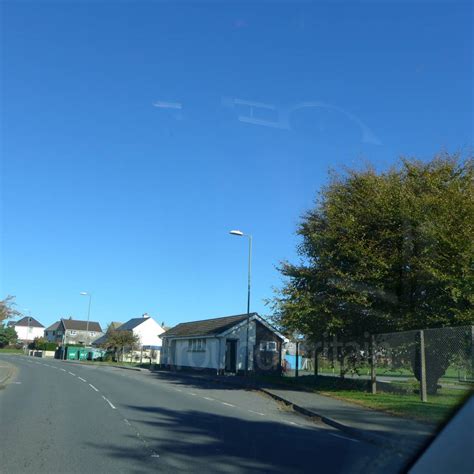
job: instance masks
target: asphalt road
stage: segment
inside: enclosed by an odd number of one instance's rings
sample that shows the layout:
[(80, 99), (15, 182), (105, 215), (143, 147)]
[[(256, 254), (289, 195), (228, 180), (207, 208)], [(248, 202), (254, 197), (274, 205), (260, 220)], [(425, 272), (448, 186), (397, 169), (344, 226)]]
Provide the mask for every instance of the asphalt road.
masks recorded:
[(0, 390), (0, 473), (93, 473), (199, 472), (210, 473), (274, 472), (278, 473), (357, 472), (397, 472), (403, 464), (402, 458), (392, 452), (350, 437), (339, 431), (317, 424), (258, 393), (211, 383), (163, 376), (147, 372), (137, 372), (108, 367), (80, 365), (56, 360), (2, 355), (0, 359), (16, 366), (16, 373)]

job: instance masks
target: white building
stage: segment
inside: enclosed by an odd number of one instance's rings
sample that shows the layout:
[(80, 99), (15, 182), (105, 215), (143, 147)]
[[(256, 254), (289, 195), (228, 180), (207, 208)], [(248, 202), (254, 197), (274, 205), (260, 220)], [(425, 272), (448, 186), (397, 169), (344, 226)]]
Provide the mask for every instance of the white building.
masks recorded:
[[(124, 358), (131, 361), (136, 360), (148, 359), (156, 363), (160, 362), (161, 351), (162, 347), (162, 341), (160, 337), (165, 331), (162, 326), (155, 321), (152, 317), (145, 313), (141, 318), (133, 318), (116, 328), (115, 331), (131, 331), (134, 335), (138, 336), (139, 341), (138, 346), (135, 350), (126, 354)], [(106, 333), (98, 342), (103, 344), (107, 335)]]
[(251, 313), (249, 318), (246, 314), (204, 320), (179, 324), (167, 331), (162, 337), (163, 341), (162, 364), (171, 369), (194, 369), (210, 371), (216, 373), (235, 373), (244, 372), (248, 366), (249, 371), (262, 373), (281, 372), (282, 364), (282, 345), (288, 340), (256, 313)]
[(17, 334), (18, 339), (20, 342), (27, 343), (32, 342), (36, 338), (44, 337), (44, 326), (40, 323), (33, 317), (25, 317), (17, 321), (10, 321), (7, 325), (14, 328)]

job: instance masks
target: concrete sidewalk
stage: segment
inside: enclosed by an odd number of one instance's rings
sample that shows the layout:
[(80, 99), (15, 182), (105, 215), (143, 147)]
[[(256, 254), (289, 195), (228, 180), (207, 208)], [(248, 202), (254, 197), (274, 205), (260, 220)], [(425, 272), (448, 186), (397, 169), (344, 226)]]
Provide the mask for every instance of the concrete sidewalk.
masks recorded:
[(428, 443), (437, 430), (436, 426), (425, 423), (417, 422), (410, 419), (395, 416), (345, 401), (311, 392), (262, 383), (250, 378), (235, 376), (211, 376), (179, 372), (157, 371), (165, 376), (189, 378), (220, 383), (235, 387), (258, 390), (290, 406), (296, 411), (361, 439), (405, 453), (415, 453)]

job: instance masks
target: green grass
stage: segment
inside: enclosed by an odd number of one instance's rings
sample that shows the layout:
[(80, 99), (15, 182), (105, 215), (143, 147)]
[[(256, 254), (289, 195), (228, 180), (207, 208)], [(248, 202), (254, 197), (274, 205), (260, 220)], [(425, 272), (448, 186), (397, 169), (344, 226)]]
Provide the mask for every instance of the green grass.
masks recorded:
[(458, 406), (463, 403), (464, 399), (468, 396), (469, 390), (438, 389), (438, 395), (428, 395), (428, 402), (421, 402), (419, 394), (413, 393), (414, 384), (409, 382), (396, 384), (398, 388), (405, 390), (409, 393), (402, 394), (382, 392), (373, 395), (368, 392), (368, 381), (325, 377), (306, 376), (297, 378), (264, 376), (258, 378), (262, 381), (297, 388), (303, 388), (324, 395), (348, 401), (370, 408), (390, 413), (394, 415), (431, 423), (438, 424), (447, 419)]
[(22, 354), (25, 352), (21, 349), (7, 348), (0, 348), (0, 355), (1, 353), (16, 354)]

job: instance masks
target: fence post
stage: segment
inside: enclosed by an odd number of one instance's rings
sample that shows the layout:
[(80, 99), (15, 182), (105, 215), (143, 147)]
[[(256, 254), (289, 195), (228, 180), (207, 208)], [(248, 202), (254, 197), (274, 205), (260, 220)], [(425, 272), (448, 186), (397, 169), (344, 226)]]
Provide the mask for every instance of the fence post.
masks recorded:
[(375, 343), (375, 336), (371, 334), (371, 343), (370, 358), (371, 380), (371, 391), (372, 395), (377, 393), (376, 382), (376, 364)]
[(317, 376), (318, 374), (319, 369), (318, 366), (318, 351), (317, 346), (316, 344), (314, 355), (314, 375)]
[(299, 375), (299, 367), (298, 369), (299, 363), (299, 343), (300, 342), (296, 341), (296, 353), (295, 358), (296, 362), (295, 373), (295, 377), (298, 377)]
[(420, 364), (420, 394), (422, 402), (427, 402), (427, 396), (426, 373), (426, 367), (425, 348), (424, 331), (420, 329), (419, 334)]

